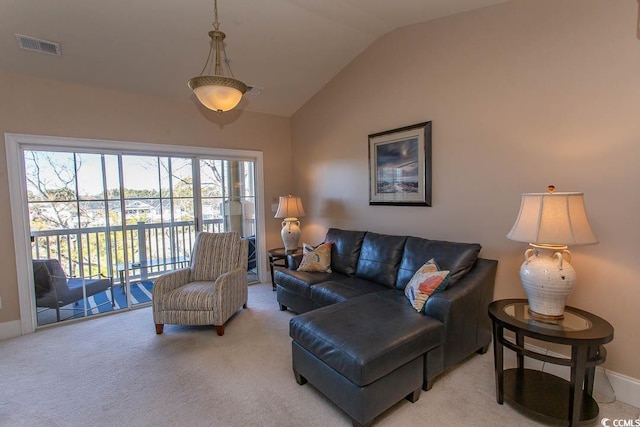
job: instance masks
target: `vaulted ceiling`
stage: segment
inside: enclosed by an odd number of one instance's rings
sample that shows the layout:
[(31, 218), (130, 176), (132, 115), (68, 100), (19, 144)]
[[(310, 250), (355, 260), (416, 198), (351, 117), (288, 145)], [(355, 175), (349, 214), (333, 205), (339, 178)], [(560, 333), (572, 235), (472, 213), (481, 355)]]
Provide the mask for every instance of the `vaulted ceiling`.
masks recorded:
[[(213, 18), (213, 0), (0, 0), (0, 70), (78, 83), (99, 86), (188, 102), (196, 102), (185, 81), (199, 74), (207, 57)], [(290, 116), (337, 73), (375, 40), (386, 33), (400, 27), (503, 2), (508, 0), (218, 0), (220, 29), (227, 34), (227, 51), (235, 77), (248, 84), (264, 88), (261, 95), (247, 95), (239, 106), (245, 110), (285, 116)], [(62, 53), (60, 57), (18, 49), (14, 33), (60, 43)]]

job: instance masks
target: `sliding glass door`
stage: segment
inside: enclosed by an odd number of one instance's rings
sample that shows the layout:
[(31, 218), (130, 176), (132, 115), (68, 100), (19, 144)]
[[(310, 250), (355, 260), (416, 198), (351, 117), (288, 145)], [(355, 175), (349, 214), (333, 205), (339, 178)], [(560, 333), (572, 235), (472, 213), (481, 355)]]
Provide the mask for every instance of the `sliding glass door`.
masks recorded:
[(249, 280), (257, 280), (255, 201), (255, 165), (253, 161), (220, 159), (178, 155), (164, 156), (130, 153), (95, 153), (24, 149), (25, 172), (32, 258), (36, 267), (49, 267), (35, 276), (37, 325), (127, 308), (150, 303), (154, 280), (163, 273), (189, 265), (190, 253), (196, 232), (202, 230), (212, 232), (236, 231), (249, 240), (250, 251), (248, 274)]
[(127, 231), (123, 254), (123, 261), (117, 265), (119, 280), (123, 285), (124, 292), (129, 294), (131, 305), (145, 303), (150, 300), (154, 279), (161, 274), (171, 270), (188, 266), (191, 248), (197, 229), (194, 194), (194, 159), (188, 158), (162, 156), (122, 155), (121, 159), (122, 163), (122, 199), (124, 208), (125, 226)]
[(200, 159), (199, 165), (201, 212), (203, 230), (208, 232), (235, 231), (248, 240), (249, 249), (248, 270), (248, 278), (249, 282), (258, 281), (256, 247), (256, 202), (255, 167), (254, 162), (207, 159)]

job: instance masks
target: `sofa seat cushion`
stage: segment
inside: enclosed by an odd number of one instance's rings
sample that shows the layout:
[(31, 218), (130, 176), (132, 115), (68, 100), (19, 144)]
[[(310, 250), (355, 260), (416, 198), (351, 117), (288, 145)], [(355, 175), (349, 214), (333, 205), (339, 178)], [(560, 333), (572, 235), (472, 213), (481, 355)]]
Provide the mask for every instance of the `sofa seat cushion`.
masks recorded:
[(345, 277), (331, 281), (319, 283), (311, 287), (311, 300), (316, 304), (321, 307), (340, 302), (362, 295), (379, 291), (386, 288), (382, 286), (366, 280), (355, 277)]
[(463, 243), (433, 240), (429, 240), (416, 237), (407, 237), (402, 257), (402, 261), (398, 270), (396, 285), (396, 289), (404, 289), (419, 268), (429, 260), (433, 258), (441, 270), (448, 270), (450, 273), (448, 286), (452, 286), (469, 272), (475, 263), (482, 246), (475, 243)]
[(396, 236), (380, 234), (369, 232), (365, 235), (357, 266), (356, 276), (362, 278), (381, 284), (389, 288), (393, 288), (395, 286), (398, 269), (402, 259), (406, 238), (405, 236)]
[(274, 279), (275, 283), (287, 289), (288, 291), (305, 298), (310, 299), (311, 296), (310, 291), (312, 286), (318, 283), (329, 281), (337, 277), (345, 277), (341, 275), (333, 273), (307, 272), (300, 271), (279, 269), (274, 272)]
[(443, 323), (417, 312), (406, 302), (402, 304), (375, 294), (367, 294), (336, 304), (328, 306), (294, 317), (290, 323), (290, 335), (294, 341), (358, 386), (363, 387), (379, 379), (440, 345), (443, 338)]

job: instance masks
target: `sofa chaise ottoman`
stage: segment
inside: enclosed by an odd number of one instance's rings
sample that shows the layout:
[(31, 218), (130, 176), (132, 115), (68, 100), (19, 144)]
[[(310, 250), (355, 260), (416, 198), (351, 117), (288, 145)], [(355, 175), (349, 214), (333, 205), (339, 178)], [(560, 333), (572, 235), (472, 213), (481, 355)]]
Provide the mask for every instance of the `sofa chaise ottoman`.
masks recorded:
[[(297, 271), (301, 257), (289, 257), (289, 268), (275, 271), (277, 299), (281, 309), (288, 309), (301, 314), (291, 319), (293, 369), (297, 381), (302, 384), (308, 381), (351, 417), (355, 425), (369, 425), (378, 414), (406, 396), (414, 402), (420, 394), (415, 388), (430, 389), (436, 376), (475, 352), (486, 352), (491, 340), (491, 327), (487, 312), (488, 303), (492, 300), (497, 261), (478, 258), (481, 247), (477, 244), (437, 241), (408, 236), (396, 236), (331, 228), (327, 231), (325, 242), (331, 242), (331, 271), (319, 272)], [(449, 271), (447, 288), (430, 296), (419, 313), (405, 295), (404, 289), (418, 269), (433, 258), (442, 269)]]
[(354, 425), (367, 425), (378, 415), (405, 397), (413, 403), (418, 399), (423, 385), (425, 355), (440, 344), (443, 332), (442, 323), (436, 320), (405, 308), (403, 304), (389, 300), (383, 296), (373, 293), (341, 303), (308, 312), (292, 319), (290, 327), (292, 339), (293, 368), (296, 380), (301, 385), (308, 381), (350, 416)]

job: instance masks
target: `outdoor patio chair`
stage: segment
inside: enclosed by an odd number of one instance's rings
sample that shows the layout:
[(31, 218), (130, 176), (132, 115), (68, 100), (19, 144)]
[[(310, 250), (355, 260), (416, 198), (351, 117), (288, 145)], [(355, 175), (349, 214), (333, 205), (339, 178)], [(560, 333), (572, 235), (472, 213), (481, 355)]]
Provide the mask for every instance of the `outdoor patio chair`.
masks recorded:
[(195, 325), (214, 325), (219, 336), (224, 335), (224, 323), (241, 307), (246, 308), (248, 296), (247, 269), (248, 253), (248, 244), (237, 232), (217, 233), (202, 232), (196, 235), (189, 268), (174, 271), (159, 277), (153, 286), (153, 315), (157, 334), (163, 334), (164, 324)]
[[(63, 306), (78, 302), (84, 299), (110, 289), (111, 293), (111, 303), (114, 307), (113, 282), (112, 277), (106, 277), (101, 275), (88, 277), (68, 277), (58, 259), (44, 259), (40, 260), (33, 260), (33, 265), (36, 300), (36, 307), (54, 309), (56, 310), (57, 321), (61, 320), (60, 312)], [(83, 284), (85, 290), (83, 293)]]
[(254, 235), (243, 238), (247, 240), (248, 246), (248, 262), (247, 271), (250, 271), (256, 269), (257, 265), (256, 242), (256, 236)]

